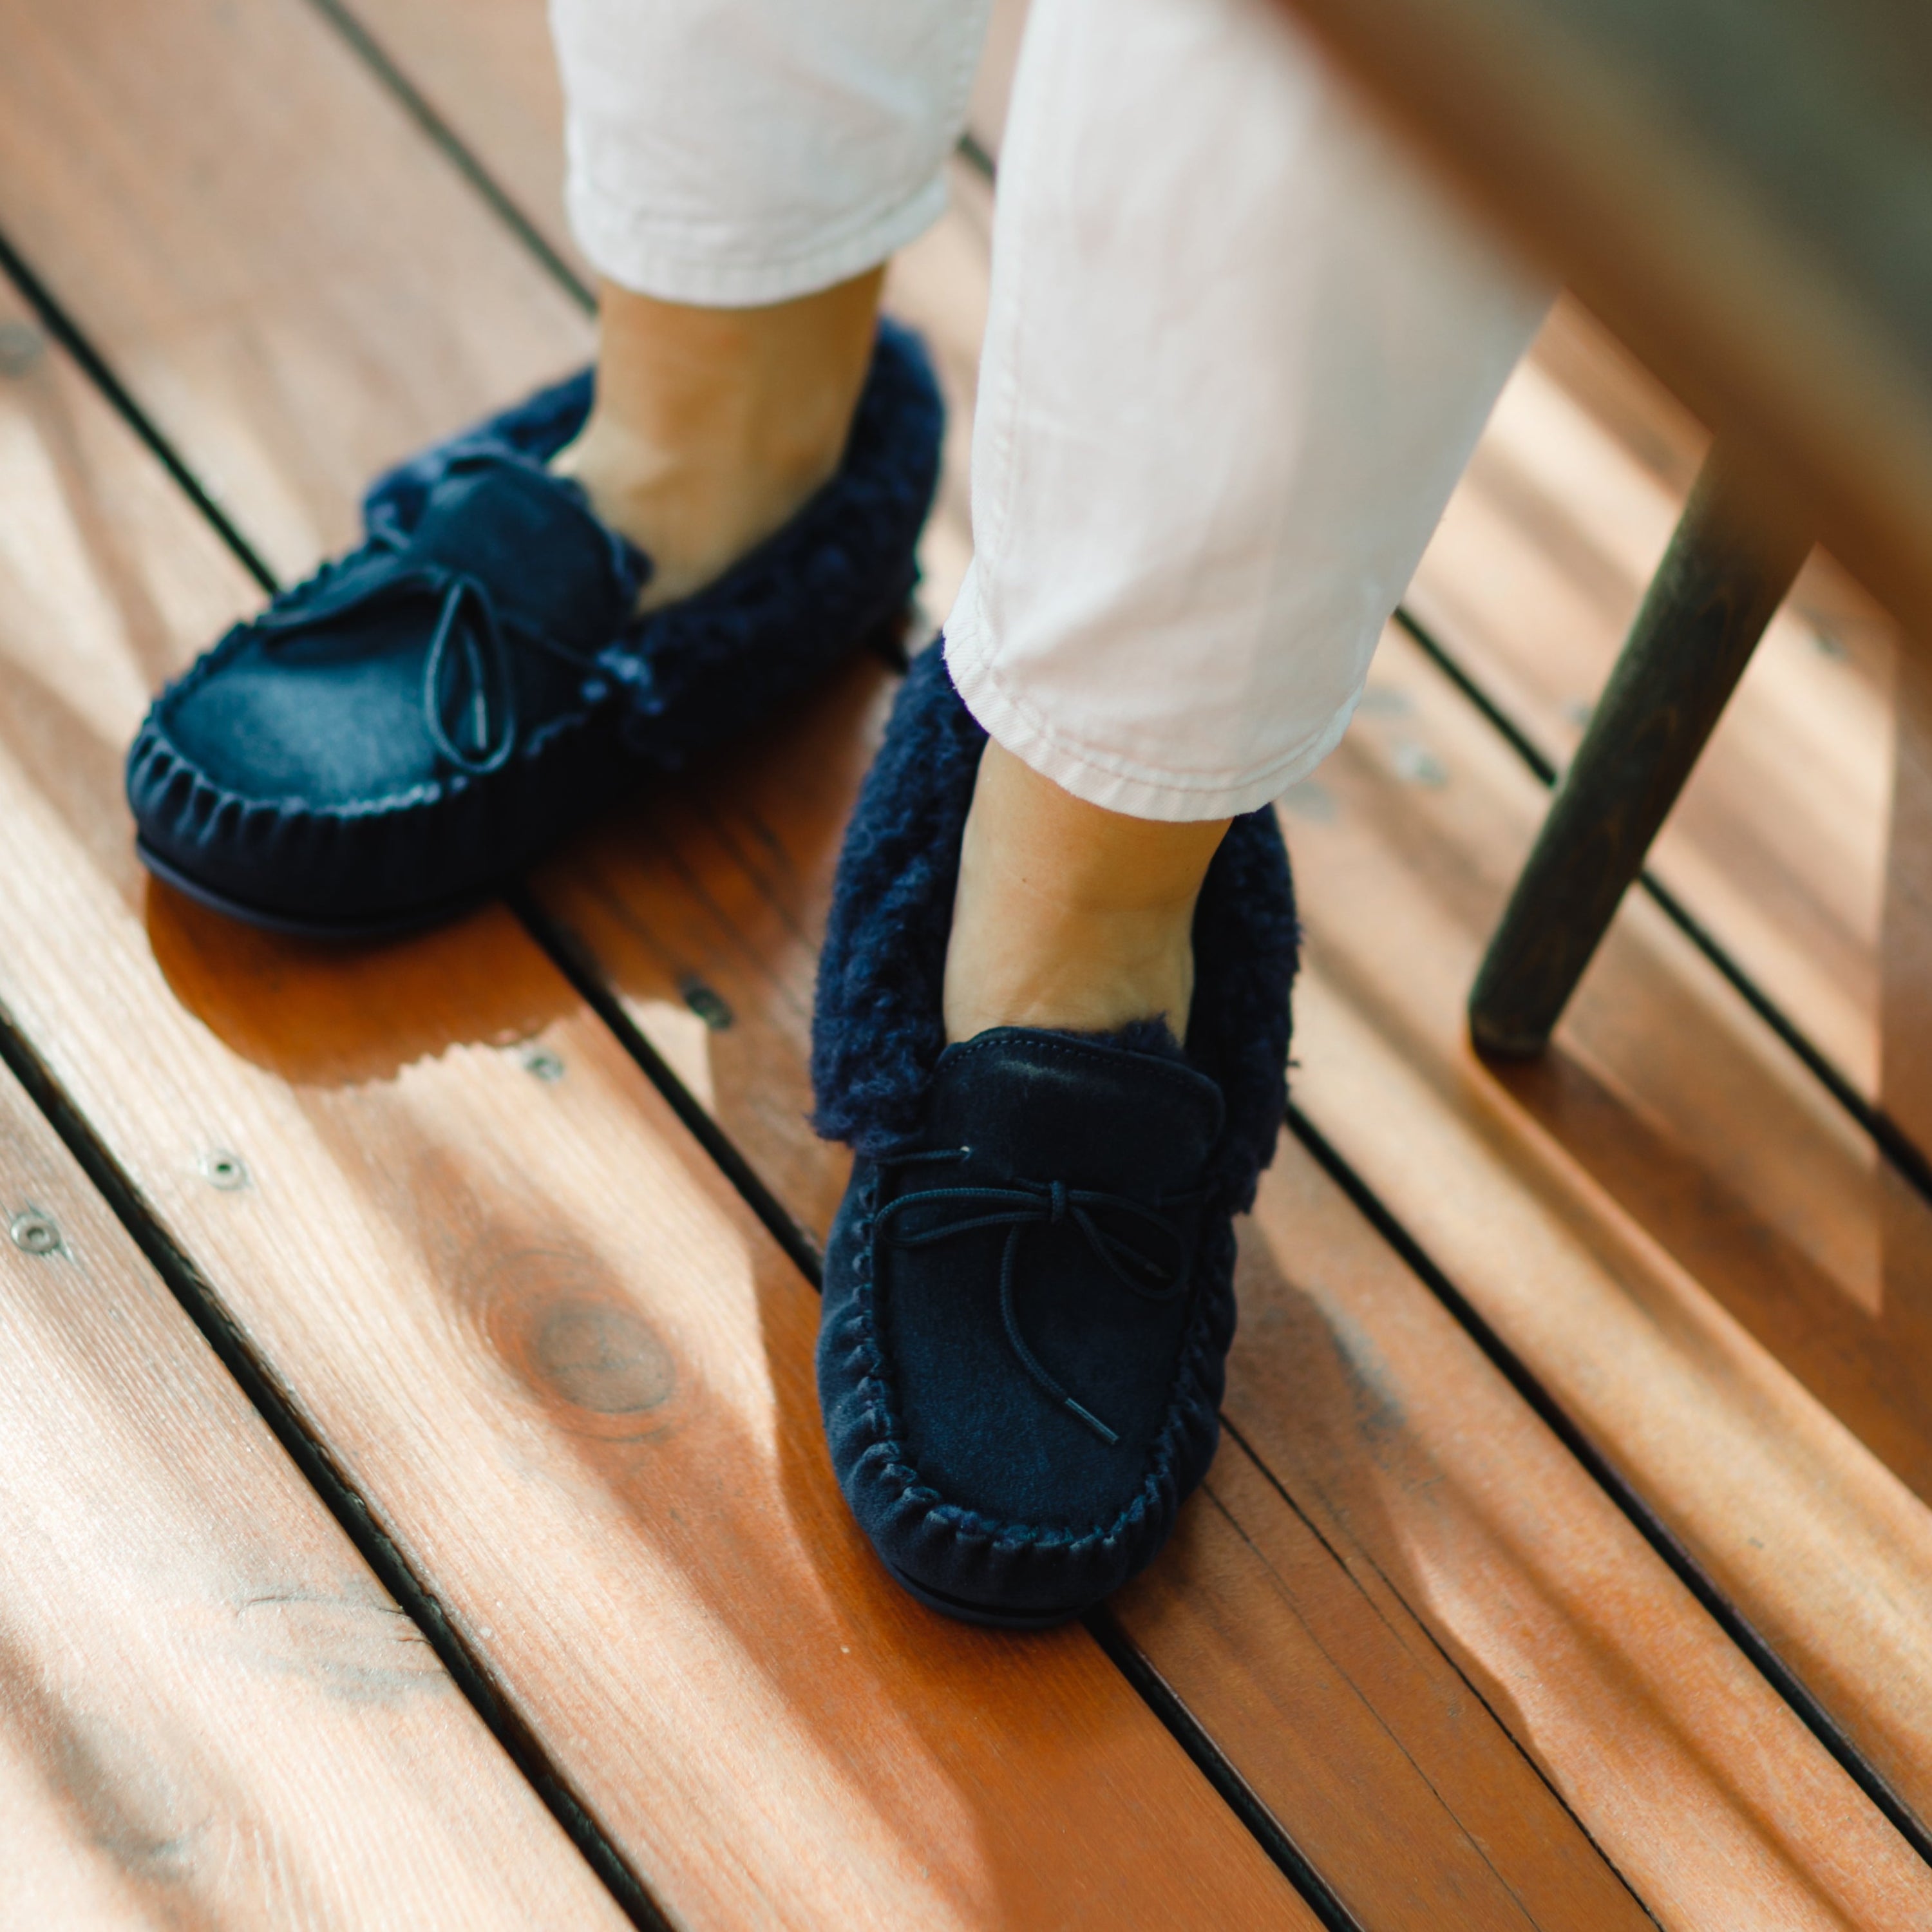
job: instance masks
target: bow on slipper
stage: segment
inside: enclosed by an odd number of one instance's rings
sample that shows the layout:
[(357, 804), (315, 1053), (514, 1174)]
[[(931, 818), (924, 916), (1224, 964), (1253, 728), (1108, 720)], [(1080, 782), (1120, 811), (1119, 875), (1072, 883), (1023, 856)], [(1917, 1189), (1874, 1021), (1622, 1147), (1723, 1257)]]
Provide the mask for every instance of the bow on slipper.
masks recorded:
[[(1110, 1445), (1119, 1442), (1119, 1433), (1072, 1396), (1039, 1360), (1022, 1334), (1016, 1306), (1018, 1258), (1028, 1230), (1068, 1226), (1078, 1232), (1093, 1254), (1122, 1286), (1146, 1301), (1163, 1304), (1185, 1292), (1190, 1277), (1191, 1244), (1186, 1228), (1168, 1210), (1198, 1206), (1204, 1196), (1200, 1190), (1149, 1206), (1124, 1195), (1067, 1186), (1064, 1181), (1020, 1179), (1014, 1185), (934, 1187), (898, 1196), (881, 1208), (874, 1224), (877, 1238), (896, 1248), (914, 1250), (987, 1229), (1006, 1228), (999, 1279), (1000, 1308), (1007, 1341), (1026, 1373), (1048, 1396)], [(885, 1155), (876, 1164), (886, 1168), (970, 1160), (970, 1148)], [(895, 1224), (908, 1216), (924, 1216), (922, 1224), (902, 1232)], [(951, 1210), (950, 1218), (931, 1218), (934, 1209)]]
[[(408, 533), (386, 518), (376, 524), (363, 550), (334, 565), (261, 614), (254, 623), (273, 653), (276, 640), (333, 634), (345, 652), (393, 634), (391, 622), (419, 607), (435, 610), (422, 676), (422, 711), (424, 730), (438, 754), (458, 771), (478, 778), (499, 770), (518, 748), (519, 683), (512, 652), (539, 652), (578, 674), (586, 702), (601, 700), (608, 687), (597, 673), (598, 654), (558, 639), (528, 610), (504, 607), (495, 580), (516, 568), (516, 556), (494, 537), (489, 577), (436, 553), (448, 525), (436, 519)], [(530, 466), (503, 457), (479, 453), (452, 466), (445, 490), (454, 486), (464, 499), (485, 498), (490, 528), (522, 521), (493, 500), (526, 488), (514, 479)], [(588, 545), (587, 565), (603, 548), (608, 587), (597, 603), (620, 614), (648, 577), (648, 562), (588, 516), (583, 523), (602, 544)], [(474, 518), (478, 504), (463, 500), (462, 508)], [(546, 490), (557, 489), (560, 479), (545, 478)]]

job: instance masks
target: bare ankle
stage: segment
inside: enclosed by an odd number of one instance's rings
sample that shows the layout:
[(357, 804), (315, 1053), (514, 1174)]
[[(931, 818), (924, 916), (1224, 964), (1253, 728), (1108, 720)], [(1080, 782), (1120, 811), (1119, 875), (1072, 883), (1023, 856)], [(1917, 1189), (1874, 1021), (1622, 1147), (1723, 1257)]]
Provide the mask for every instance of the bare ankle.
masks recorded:
[(782, 526), (837, 470), (871, 356), (881, 272), (790, 302), (754, 309), (717, 309), (666, 303), (605, 284), (601, 295), (597, 404), (580, 434), (554, 459), (553, 467), (581, 483), (599, 516), (650, 555), (655, 569), (644, 600), (646, 607), (691, 594)]
[(1164, 1018), (1176, 1036), (1185, 1036), (1192, 988), (1192, 919), (1199, 887), (1227, 821), (1174, 824), (1134, 819), (1084, 803), (1041, 777), (996, 743), (987, 746), (965, 833), (943, 996), (947, 1037), (960, 1040), (1000, 1024), (1111, 1031), (1138, 1019)]

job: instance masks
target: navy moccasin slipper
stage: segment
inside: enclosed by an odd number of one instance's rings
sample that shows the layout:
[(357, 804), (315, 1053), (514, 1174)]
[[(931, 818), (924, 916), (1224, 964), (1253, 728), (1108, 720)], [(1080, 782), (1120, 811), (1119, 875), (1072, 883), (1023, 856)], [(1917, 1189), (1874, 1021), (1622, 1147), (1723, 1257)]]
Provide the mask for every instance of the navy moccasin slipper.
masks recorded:
[(1233, 1215), (1248, 1208), (1282, 1120), (1296, 928), (1287, 858), (1271, 808), (1237, 820), (1209, 869), (1194, 925), (1197, 986), (1184, 1049), (1158, 1022), (1102, 1036), (1006, 1027), (946, 1046), (940, 995), (961, 838), (985, 736), (958, 699), (935, 647), (909, 674), (846, 838), (820, 972), (812, 1049), (818, 1127), (858, 1156), (828, 1247), (817, 1369), (835, 1472), (857, 1520), (898, 1582), (931, 1606), (962, 1618), (1018, 1628), (1046, 1627), (1084, 1611), (1150, 1563), (1215, 1453), (1225, 1359), (1234, 1330)]
[(157, 698), (129, 753), (126, 784), (145, 863), (191, 896), (253, 922), (299, 932), (355, 937), (403, 930), (464, 909), (522, 870), (567, 827), (648, 771), (672, 770), (775, 711), (854, 647), (898, 621), (915, 581), (914, 548), (936, 484), (944, 409), (917, 338), (884, 323), (840, 470), (784, 528), (702, 592), (639, 618), (634, 610), (649, 562), (592, 514), (579, 487), (544, 466), (583, 424), (592, 398), (587, 370), (386, 473), (364, 499), (365, 542), (232, 630)]

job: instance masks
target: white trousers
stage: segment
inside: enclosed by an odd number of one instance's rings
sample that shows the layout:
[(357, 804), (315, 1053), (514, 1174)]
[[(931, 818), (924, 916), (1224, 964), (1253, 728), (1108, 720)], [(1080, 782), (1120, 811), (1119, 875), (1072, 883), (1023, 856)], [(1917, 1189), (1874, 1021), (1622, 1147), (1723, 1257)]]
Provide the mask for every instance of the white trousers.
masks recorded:
[[(1174, 820), (1219, 818), (1264, 804), (1316, 766), (1346, 729), (1381, 629), (1407, 584), (1500, 388), (1550, 299), (1408, 159), (1268, 0), (1033, 0), (1000, 157), (990, 310), (973, 448), (974, 562), (946, 626), (948, 663), (967, 704), (999, 742), (1078, 796), (1133, 815)], [(586, 254), (614, 282), (667, 300), (728, 305), (771, 303), (824, 286), (878, 263), (938, 216), (984, 31), (987, 0), (551, 0), (568, 110), (570, 218)]]

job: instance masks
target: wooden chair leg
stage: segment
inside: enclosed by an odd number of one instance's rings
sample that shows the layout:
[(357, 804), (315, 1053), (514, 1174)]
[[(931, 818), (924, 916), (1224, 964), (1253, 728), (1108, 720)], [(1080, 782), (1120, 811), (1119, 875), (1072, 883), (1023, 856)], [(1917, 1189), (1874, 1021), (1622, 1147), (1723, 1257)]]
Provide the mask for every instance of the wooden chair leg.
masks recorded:
[(1742, 499), (1724, 448), (1717, 446), (1707, 459), (1576, 753), (1558, 788), (1546, 820), (1476, 978), (1468, 1005), (1471, 1033), (1480, 1051), (1506, 1058), (1530, 1058), (1540, 1052), (1749, 661), (1751, 653), (1810, 550), (1809, 538), (1767, 528), (1754, 498)]

